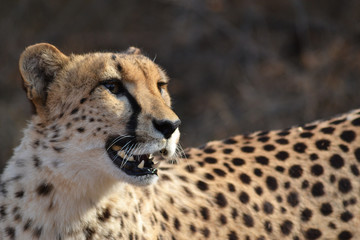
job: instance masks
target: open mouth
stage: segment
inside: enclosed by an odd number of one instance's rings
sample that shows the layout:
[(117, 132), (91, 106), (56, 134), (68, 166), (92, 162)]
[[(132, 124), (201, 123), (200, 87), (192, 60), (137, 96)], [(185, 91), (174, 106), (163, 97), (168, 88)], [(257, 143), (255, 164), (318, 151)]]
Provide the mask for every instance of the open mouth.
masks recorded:
[(108, 139), (105, 147), (108, 154), (110, 158), (116, 166), (129, 175), (137, 176), (150, 175), (157, 175), (157, 168), (160, 164), (160, 162), (154, 163), (153, 161), (154, 159), (153, 154), (147, 154), (137, 155), (133, 154), (133, 146), (136, 146), (136, 139), (128, 137), (121, 138), (117, 137), (112, 137)]

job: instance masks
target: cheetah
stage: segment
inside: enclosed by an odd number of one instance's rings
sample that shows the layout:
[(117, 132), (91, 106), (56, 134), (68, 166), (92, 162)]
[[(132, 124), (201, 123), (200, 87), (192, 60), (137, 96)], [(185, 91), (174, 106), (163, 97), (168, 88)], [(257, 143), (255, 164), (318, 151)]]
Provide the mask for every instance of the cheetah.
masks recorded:
[(360, 187), (360, 109), (336, 117), (282, 130), (263, 131), (245, 135), (239, 135), (220, 141), (212, 141), (199, 148), (190, 148), (181, 153), (178, 146), (180, 120), (171, 108), (171, 100), (167, 90), (168, 78), (163, 70), (134, 47), (119, 53), (92, 53), (81, 55), (65, 55), (52, 45), (43, 43), (28, 47), (21, 55), (19, 66), (27, 96), (34, 106), (35, 112), (25, 131), (24, 136), (2, 174), (0, 188), (0, 239), (129, 239), (133, 240), (158, 239), (189, 239), (268, 240), (289, 239), (293, 240), (336, 239), (341, 240), (360, 239), (360, 209), (359, 205)]

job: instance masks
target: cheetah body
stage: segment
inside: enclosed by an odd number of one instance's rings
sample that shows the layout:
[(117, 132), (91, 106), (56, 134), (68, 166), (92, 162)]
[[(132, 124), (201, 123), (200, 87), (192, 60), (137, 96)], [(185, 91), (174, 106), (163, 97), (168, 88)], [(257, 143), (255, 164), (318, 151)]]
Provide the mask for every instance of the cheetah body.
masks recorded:
[[(127, 165), (117, 166), (107, 144), (108, 137), (115, 134), (125, 135), (132, 131), (138, 138), (131, 155), (154, 153), (165, 149), (167, 154), (155, 157), (159, 160), (174, 155), (179, 135), (177, 126), (168, 132), (154, 123), (154, 118), (176, 121), (178, 117), (170, 110), (170, 99), (165, 88), (155, 84), (167, 78), (162, 70), (134, 49), (122, 54), (100, 53), (66, 56), (50, 45), (40, 44), (26, 50), (20, 62), (20, 67), (29, 99), (35, 104), (36, 112), (24, 133), (23, 141), (15, 150), (1, 178), (0, 205), (0, 239), (238, 239), (256, 240), (275, 239), (357, 239), (360, 234), (359, 180), (360, 150), (360, 109), (334, 118), (288, 129), (240, 135), (221, 141), (208, 142), (204, 147), (187, 149), (184, 158), (174, 164), (163, 160), (158, 168), (159, 181), (155, 173), (138, 177), (132, 175), (135, 168), (129, 167), (130, 175), (124, 172)], [(122, 79), (124, 86), (115, 85), (108, 79)], [(38, 85), (30, 80), (35, 78), (43, 84)], [(125, 87), (121, 95), (118, 87)], [(99, 79), (106, 80), (99, 85)], [(134, 128), (134, 114), (137, 120)]]

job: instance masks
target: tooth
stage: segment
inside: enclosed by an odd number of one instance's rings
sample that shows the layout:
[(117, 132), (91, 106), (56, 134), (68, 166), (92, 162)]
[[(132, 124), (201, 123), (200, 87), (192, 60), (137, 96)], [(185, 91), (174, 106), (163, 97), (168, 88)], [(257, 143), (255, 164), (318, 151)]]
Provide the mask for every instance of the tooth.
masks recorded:
[(143, 159), (140, 164), (139, 163), (138, 168), (142, 169), (144, 167), (145, 161)]
[(159, 162), (152, 164), (152, 168), (158, 168), (159, 167), (161, 162), (159, 160)]
[(152, 155), (151, 153), (148, 157), (149, 161), (150, 160), (154, 159), (153, 153)]
[(133, 156), (132, 156), (127, 160), (131, 161), (135, 161)]
[(123, 151), (118, 151), (117, 154), (119, 156), (122, 158), (126, 157), (125, 156), (125, 152)]
[(112, 148), (112, 150), (116, 151), (116, 152), (120, 150), (122, 148), (120, 146), (114, 145), (110, 148)]

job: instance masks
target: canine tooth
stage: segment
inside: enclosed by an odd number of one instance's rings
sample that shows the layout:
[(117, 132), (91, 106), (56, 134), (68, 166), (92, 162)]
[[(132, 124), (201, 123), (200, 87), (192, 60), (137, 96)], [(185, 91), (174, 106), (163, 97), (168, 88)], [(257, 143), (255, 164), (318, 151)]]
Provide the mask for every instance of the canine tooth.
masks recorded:
[(120, 146), (114, 145), (110, 148), (112, 148), (112, 150), (116, 151), (116, 152), (120, 150), (122, 148)]
[(144, 167), (145, 161), (143, 159), (140, 164), (139, 163), (138, 168), (142, 169)]
[(123, 151), (118, 151), (117, 154), (119, 156), (122, 158), (126, 157), (125, 156), (125, 152)]
[(135, 161), (133, 156), (131, 156), (130, 158), (129, 156), (129, 161)]
[(159, 160), (159, 162), (152, 164), (152, 168), (158, 168), (159, 167), (161, 162)]

